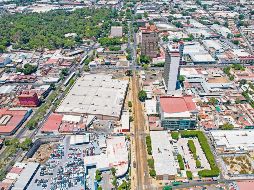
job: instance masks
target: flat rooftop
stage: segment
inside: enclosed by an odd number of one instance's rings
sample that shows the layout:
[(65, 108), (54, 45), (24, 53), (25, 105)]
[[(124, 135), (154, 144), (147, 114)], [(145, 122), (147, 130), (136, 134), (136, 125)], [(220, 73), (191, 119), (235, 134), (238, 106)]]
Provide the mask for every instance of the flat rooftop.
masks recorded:
[(163, 96), (161, 97), (160, 98), (160, 105), (163, 112), (170, 113), (178, 113), (192, 111), (196, 109), (196, 106), (192, 99), (192, 96), (175, 97), (173, 96)]
[(249, 150), (254, 150), (254, 130), (232, 130), (228, 131), (224, 130), (218, 130), (214, 131), (210, 131), (212, 135), (215, 140), (217, 147), (225, 147), (228, 149), (234, 150), (237, 151), (246, 150), (251, 151)]
[(167, 131), (150, 131), (151, 140), (152, 144), (152, 152), (154, 160), (154, 164), (156, 172), (156, 175), (176, 175), (177, 173), (178, 164), (175, 161), (175, 159), (173, 155), (173, 147), (171, 143), (170, 142), (171, 137), (169, 135)]
[(112, 75), (98, 74), (86, 74), (78, 79), (72, 88), (64, 99), (61, 104), (57, 109), (56, 112), (61, 113), (70, 113), (94, 115), (100, 115), (119, 118), (121, 113), (122, 107), (127, 89), (128, 85), (128, 80), (122, 80), (112, 79)]
[(10, 133), (16, 129), (20, 124), (21, 123), (26, 119), (26, 116), (28, 112), (28, 110), (23, 109), (17, 110), (19, 109), (11, 109), (4, 108), (0, 109), (0, 134), (3, 134)]
[(96, 168), (100, 170), (106, 170), (111, 168), (114, 167), (116, 168), (116, 174), (117, 176), (121, 176), (125, 174), (128, 170), (128, 152), (127, 145), (125, 140), (125, 136), (113, 136), (108, 138), (107, 137), (105, 144), (104, 143), (99, 141), (100, 147), (106, 146), (106, 150), (105, 153), (102, 153), (98, 155), (84, 157), (84, 163), (88, 166), (92, 165), (96, 165)]

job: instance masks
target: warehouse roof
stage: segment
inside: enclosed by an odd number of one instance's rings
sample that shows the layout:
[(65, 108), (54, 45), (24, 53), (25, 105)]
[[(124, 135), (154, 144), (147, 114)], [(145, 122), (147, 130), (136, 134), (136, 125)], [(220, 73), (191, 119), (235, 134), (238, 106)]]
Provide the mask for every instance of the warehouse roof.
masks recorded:
[(152, 145), (152, 152), (154, 160), (154, 164), (156, 172), (156, 175), (176, 175), (177, 173), (177, 164), (175, 161), (173, 153), (173, 147), (170, 142), (170, 138), (168, 132), (166, 131), (151, 131), (150, 133)]
[(116, 117), (120, 117), (122, 106), (127, 88), (128, 84), (128, 80), (122, 80), (112, 79), (112, 75), (98, 74), (86, 74), (78, 79), (74, 85), (57, 110), (58, 113), (74, 113), (81, 114), (102, 115)]

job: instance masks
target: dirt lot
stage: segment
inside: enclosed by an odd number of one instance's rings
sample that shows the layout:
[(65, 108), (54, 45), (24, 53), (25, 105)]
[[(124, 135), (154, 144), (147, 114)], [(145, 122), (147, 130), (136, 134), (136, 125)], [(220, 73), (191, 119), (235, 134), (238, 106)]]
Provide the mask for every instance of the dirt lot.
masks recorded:
[(232, 157), (234, 156), (223, 157), (223, 160), (227, 166), (228, 172), (231, 174), (250, 174), (254, 173), (254, 171), (250, 161), (250, 158), (246, 155), (244, 156), (240, 156)]
[(41, 163), (39, 164), (43, 164), (49, 159), (51, 152), (52, 154), (53, 149), (55, 149), (57, 145), (56, 143), (52, 143), (48, 144), (42, 144), (31, 159), (34, 161)]

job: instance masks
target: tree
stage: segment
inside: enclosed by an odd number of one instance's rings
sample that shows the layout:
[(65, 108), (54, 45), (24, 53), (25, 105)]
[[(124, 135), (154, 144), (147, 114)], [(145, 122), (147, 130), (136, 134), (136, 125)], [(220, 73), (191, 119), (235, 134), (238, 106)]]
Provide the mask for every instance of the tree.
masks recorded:
[(179, 138), (179, 132), (175, 131), (171, 132), (171, 135), (172, 139), (178, 140)]
[(126, 72), (125, 70), (125, 75), (128, 76), (132, 76), (132, 70), (127, 70)]
[(183, 26), (184, 25), (180, 22), (174, 22), (176, 23), (172, 23), (178, 28), (182, 28)]
[(132, 108), (130, 107), (132, 107), (132, 102), (130, 101), (128, 101), (128, 107)]
[(114, 177), (116, 174), (116, 170), (113, 166), (111, 169), (111, 173)]
[(144, 12), (144, 17), (147, 18), (148, 18), (148, 13), (146, 12)]
[(150, 169), (149, 172), (150, 176), (154, 178), (156, 175), (156, 171), (154, 169)]
[(64, 68), (63, 70), (62, 68), (60, 75), (65, 76), (67, 76), (69, 72), (69, 69), (68, 68)]
[(149, 168), (154, 169), (154, 159), (150, 158), (152, 159), (148, 159), (148, 164)]
[(87, 72), (91, 71), (90, 70), (89, 66), (87, 65), (84, 66), (84, 71)]
[(242, 14), (240, 14), (239, 17), (240, 20), (243, 20), (245, 16)]
[(118, 190), (127, 190), (129, 187), (128, 183), (124, 180), (123, 179), (122, 183), (118, 188)]
[(239, 83), (240, 85), (241, 86), (247, 84), (247, 80), (245, 79), (241, 79)]
[(178, 78), (178, 80), (181, 84), (182, 86), (184, 81), (185, 81), (185, 77), (182, 75), (181, 74)]
[(97, 182), (98, 180), (98, 182), (102, 180), (101, 171), (97, 170), (96, 169), (96, 173), (95, 178)]
[(238, 40), (233, 40), (233, 42), (235, 45), (239, 45), (240, 43), (240, 41)]
[(140, 92), (139, 90), (138, 97), (141, 102), (144, 102), (147, 98), (147, 93), (143, 90), (141, 90)]
[(232, 124), (226, 123), (224, 124), (221, 126), (220, 125), (220, 129), (225, 130), (230, 130), (234, 129), (234, 126)]
[(168, 42), (169, 41), (168, 36), (163, 36), (162, 38), (163, 42)]
[(217, 105), (219, 101), (214, 97), (211, 97), (208, 102), (210, 105)]
[(30, 147), (32, 144), (32, 139), (28, 138), (26, 138), (22, 143), (21, 142), (19, 146), (22, 150), (26, 150), (27, 151)]
[(25, 75), (29, 75), (36, 72), (37, 70), (37, 66), (32, 65), (28, 63), (24, 65), (24, 68), (17, 68), (17, 71), (20, 72), (24, 73)]
[(150, 57), (149, 57), (145, 55), (141, 55), (140, 58), (140, 62), (143, 64), (149, 64), (151, 60)]
[(53, 91), (54, 90), (56, 89), (55, 85), (56, 84), (52, 83), (51, 82), (50, 87)]
[(112, 184), (116, 189), (117, 187), (117, 178), (114, 176), (113, 179)]
[(148, 66), (149, 68), (148, 64), (144, 64), (142, 65), (144, 69), (144, 70), (148, 70)]
[(190, 171), (186, 171), (186, 175), (189, 180), (192, 180), (193, 176), (192, 178), (192, 172)]

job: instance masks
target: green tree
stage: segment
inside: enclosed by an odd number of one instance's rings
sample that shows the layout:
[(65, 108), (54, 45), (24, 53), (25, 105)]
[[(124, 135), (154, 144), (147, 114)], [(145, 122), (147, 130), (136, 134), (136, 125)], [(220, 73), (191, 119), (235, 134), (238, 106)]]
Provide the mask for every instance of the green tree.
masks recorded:
[(234, 129), (234, 126), (232, 124), (226, 123), (224, 124), (221, 126), (220, 125), (220, 129), (225, 130), (230, 130)]
[(156, 171), (154, 169), (150, 169), (149, 172), (150, 176), (154, 178), (156, 175)]
[(84, 71), (87, 72), (91, 71), (90, 70), (89, 66), (87, 65), (84, 66)]
[(179, 138), (179, 132), (175, 131), (172, 131), (171, 134), (172, 139), (178, 140)]
[(163, 42), (168, 42), (169, 41), (168, 36), (163, 36), (162, 38)]
[(138, 97), (141, 102), (144, 102), (147, 98), (147, 93), (143, 90), (141, 90), (140, 92), (139, 90)]
[(111, 169), (111, 173), (114, 177), (116, 174), (116, 170), (113, 166)]
[(132, 102), (130, 101), (128, 101), (128, 107), (132, 108), (130, 107), (132, 107)]
[(32, 144), (32, 140), (30, 138), (26, 138), (22, 143), (21, 142), (19, 146), (22, 150), (26, 150), (26, 151), (30, 148)]
[(143, 64), (149, 64), (151, 60), (150, 57), (149, 57), (145, 55), (141, 55), (140, 58), (140, 62)]
[(62, 68), (60, 75), (65, 76), (67, 76), (69, 72), (69, 69), (68, 68), (64, 68), (63, 70)]
[(96, 173), (95, 178), (97, 182), (98, 180), (98, 182), (102, 180), (101, 171), (97, 170), (96, 169)]
[(210, 105), (217, 105), (219, 101), (214, 97), (211, 97), (208, 102)]
[(239, 83), (240, 85), (241, 86), (247, 84), (247, 80), (245, 79), (241, 79)]
[(144, 17), (147, 18), (148, 18), (148, 13), (146, 12), (144, 12)]
[(193, 176), (192, 178), (192, 172), (190, 171), (186, 171), (186, 175), (189, 180), (192, 180)]
[(149, 68), (148, 64), (144, 64), (142, 65), (144, 69), (144, 70), (148, 70), (148, 66)]
[(240, 14), (239, 17), (240, 20), (243, 20), (245, 16), (242, 14)]

